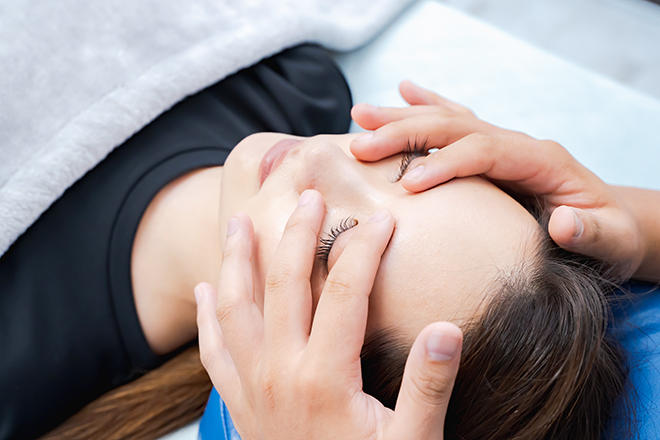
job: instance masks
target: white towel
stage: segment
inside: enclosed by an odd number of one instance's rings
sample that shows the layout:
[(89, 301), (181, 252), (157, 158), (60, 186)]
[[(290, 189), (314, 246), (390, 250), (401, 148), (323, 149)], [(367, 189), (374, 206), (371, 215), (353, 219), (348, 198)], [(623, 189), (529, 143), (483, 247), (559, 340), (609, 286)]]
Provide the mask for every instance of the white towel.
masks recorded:
[(134, 0), (11, 0), (0, 2), (0, 255), (73, 183), (98, 163), (113, 149), (178, 101), (263, 58), (302, 42), (315, 42), (335, 50), (350, 50), (363, 44), (373, 37), (412, 0)]

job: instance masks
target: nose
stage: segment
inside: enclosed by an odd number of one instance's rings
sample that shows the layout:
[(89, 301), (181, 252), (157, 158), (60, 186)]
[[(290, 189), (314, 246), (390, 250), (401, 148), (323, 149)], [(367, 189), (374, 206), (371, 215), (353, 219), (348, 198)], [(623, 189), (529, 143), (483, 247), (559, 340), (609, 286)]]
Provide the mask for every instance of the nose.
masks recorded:
[(301, 162), (296, 174), (294, 184), (298, 194), (307, 189), (314, 189), (320, 192), (327, 203), (335, 194), (345, 198), (362, 191), (366, 186), (365, 174), (360, 172), (360, 167), (365, 167), (346, 154), (343, 149), (330, 140), (321, 138), (312, 138), (300, 145)]

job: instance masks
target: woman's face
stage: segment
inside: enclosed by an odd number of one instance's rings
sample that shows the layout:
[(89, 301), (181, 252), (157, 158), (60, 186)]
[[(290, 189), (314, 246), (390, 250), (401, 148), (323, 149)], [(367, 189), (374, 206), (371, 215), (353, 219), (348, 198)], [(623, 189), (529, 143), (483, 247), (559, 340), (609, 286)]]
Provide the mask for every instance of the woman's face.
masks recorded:
[[(398, 155), (374, 163), (360, 162), (351, 155), (348, 144), (357, 134), (316, 136), (311, 138), (298, 138), (284, 134), (262, 133), (245, 138), (232, 152), (225, 164), (221, 189), (220, 218), (222, 228), (236, 211), (243, 211), (249, 214), (254, 224), (255, 233), (253, 266), (258, 305), (262, 306), (266, 274), (287, 221), (296, 206), (300, 194), (306, 189), (315, 189), (322, 194), (326, 209), (321, 236), (327, 238), (333, 228), (340, 231), (357, 219), (357, 225), (339, 234), (329, 250), (326, 269), (331, 269), (354, 231), (379, 208), (386, 208), (395, 218), (395, 230), (381, 261), (370, 300), (368, 331), (390, 327), (396, 328), (399, 335), (413, 339), (427, 323), (442, 320), (459, 323), (475, 315), (493, 288), (493, 282), (498, 275), (504, 275), (532, 255), (536, 247), (535, 233), (537, 224), (533, 217), (515, 201), (492, 184), (478, 177), (453, 180), (423, 193), (413, 194), (405, 191), (397, 181), (402, 156)], [(327, 273), (324, 263), (317, 258), (312, 275), (312, 291), (316, 305)]]

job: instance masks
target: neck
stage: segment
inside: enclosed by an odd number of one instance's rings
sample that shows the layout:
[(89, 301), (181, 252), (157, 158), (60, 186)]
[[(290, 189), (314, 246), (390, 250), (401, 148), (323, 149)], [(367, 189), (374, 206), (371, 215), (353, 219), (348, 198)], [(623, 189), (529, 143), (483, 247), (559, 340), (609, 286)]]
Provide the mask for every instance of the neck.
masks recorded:
[(169, 353), (196, 337), (196, 307), (193, 290), (198, 283), (204, 281), (216, 286), (222, 259), (220, 243), (218, 218), (222, 167), (212, 167), (191, 172), (175, 180), (163, 188), (149, 205), (140, 222), (133, 246), (131, 266), (134, 295), (138, 316), (148, 343), (156, 354)]

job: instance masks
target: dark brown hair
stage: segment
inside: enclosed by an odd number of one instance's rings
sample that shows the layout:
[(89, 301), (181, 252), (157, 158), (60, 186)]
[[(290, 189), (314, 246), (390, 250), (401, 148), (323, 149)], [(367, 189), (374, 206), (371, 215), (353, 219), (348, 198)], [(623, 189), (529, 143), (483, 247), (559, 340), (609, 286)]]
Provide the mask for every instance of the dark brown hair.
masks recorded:
[[(537, 256), (510, 274), (503, 274), (495, 284), (496, 290), (480, 315), (464, 326), (464, 345), (460, 367), (446, 418), (445, 439), (480, 440), (599, 439), (616, 399), (626, 386), (625, 356), (615, 340), (607, 331), (610, 316), (609, 297), (612, 287), (602, 265), (587, 258), (560, 250), (547, 235), (547, 221), (540, 224), (541, 242)], [(198, 349), (192, 348), (134, 382), (108, 393), (90, 404), (46, 437), (50, 439), (154, 439), (188, 423), (201, 415), (211, 384), (199, 360)], [(364, 390), (392, 408), (395, 404), (409, 348), (409, 344), (397, 338), (395, 330), (391, 329), (370, 335), (365, 342), (362, 353)]]
[[(480, 315), (464, 326), (464, 345), (460, 367), (450, 402), (445, 424), (445, 439), (478, 440), (600, 439), (616, 400), (626, 387), (627, 376), (624, 352), (616, 340), (607, 331), (611, 313), (609, 303), (613, 287), (606, 274), (612, 273), (600, 263), (560, 249), (547, 235), (547, 222), (541, 222), (541, 243), (535, 259), (497, 280), (496, 291)], [(364, 346), (362, 360), (364, 389), (389, 407), (394, 408), (409, 348), (396, 337), (392, 329), (370, 335)]]
[(89, 404), (54, 430), (41, 438), (52, 440), (88, 439), (101, 440), (110, 440), (131, 439), (142, 440), (155, 439), (184, 426), (201, 416), (212, 387), (211, 382), (199, 359), (199, 347), (193, 347), (186, 350), (163, 365), (132, 382), (109, 392)]

